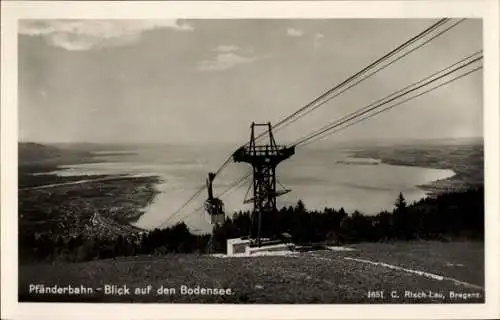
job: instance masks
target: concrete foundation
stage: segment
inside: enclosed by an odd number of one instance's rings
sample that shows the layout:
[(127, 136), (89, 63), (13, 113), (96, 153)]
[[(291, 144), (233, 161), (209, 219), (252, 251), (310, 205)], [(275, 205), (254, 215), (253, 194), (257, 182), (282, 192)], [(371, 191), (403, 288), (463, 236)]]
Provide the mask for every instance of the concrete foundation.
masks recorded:
[(227, 256), (242, 255), (247, 255), (249, 256), (256, 253), (265, 252), (287, 251), (291, 251), (295, 244), (289, 243), (281, 243), (270, 245), (263, 245), (260, 247), (250, 247), (251, 239), (232, 238), (234, 239), (227, 239)]
[(234, 238), (232, 239), (227, 239), (227, 255), (229, 256), (237, 254), (242, 254), (246, 252), (247, 247), (249, 247), (250, 243), (249, 239)]

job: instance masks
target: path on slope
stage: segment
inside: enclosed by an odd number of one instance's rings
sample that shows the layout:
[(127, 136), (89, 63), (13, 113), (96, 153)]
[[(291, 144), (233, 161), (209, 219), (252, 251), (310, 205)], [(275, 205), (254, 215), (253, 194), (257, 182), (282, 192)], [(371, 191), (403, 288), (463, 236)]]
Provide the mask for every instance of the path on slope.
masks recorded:
[[(21, 301), (81, 301), (82, 297), (29, 295), (28, 286), (32, 283), (83, 285), (98, 288), (106, 285), (127, 285), (131, 290), (152, 285), (152, 293), (148, 295), (132, 295), (123, 296), (99, 294), (83, 298), (87, 301), (126, 302), (132, 301), (139, 302), (260, 303), (401, 303), (484, 302), (484, 291), (480, 273), (482, 261), (480, 244), (469, 245), (459, 244), (452, 248), (448, 245), (440, 248), (454, 254), (443, 254), (439, 260), (431, 254), (415, 259), (407, 251), (413, 247), (415, 252), (440, 247), (437, 243), (424, 243), (420, 249), (418, 244), (391, 245), (375, 244), (353, 246), (357, 250), (340, 252), (320, 251), (287, 256), (268, 256), (241, 258), (224, 258), (207, 255), (177, 255), (130, 257), (81, 263), (28, 266), (21, 266), (19, 288)], [(232, 295), (181, 295), (180, 286), (210, 288), (231, 288)], [(405, 297), (406, 291), (416, 294), (432, 292), (444, 296), (423, 298)], [(162, 288), (175, 288), (173, 294), (157, 295), (157, 289)], [(384, 291), (384, 298), (368, 298), (368, 292)], [(468, 299), (450, 298), (450, 292), (469, 294)], [(398, 294), (399, 299), (390, 298), (393, 291)], [(470, 246), (465, 252), (463, 246)]]

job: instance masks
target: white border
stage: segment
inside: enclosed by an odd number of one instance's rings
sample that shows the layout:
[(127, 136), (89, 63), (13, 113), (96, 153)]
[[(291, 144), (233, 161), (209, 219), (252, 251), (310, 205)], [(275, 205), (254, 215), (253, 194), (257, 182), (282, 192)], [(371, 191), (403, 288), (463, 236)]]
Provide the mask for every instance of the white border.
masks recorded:
[[(1, 94), (1, 267), (2, 319), (51, 319), (55, 318), (90, 319), (174, 318), (179, 319), (206, 318), (229, 319), (268, 318), (279, 319), (376, 318), (388, 319), (443, 318), (479, 319), (500, 317), (499, 304), (499, 248), (500, 243), (499, 184), (499, 44), (499, 0), (475, 0), (449, 1), (373, 1), (243, 2), (96, 2), (2, 1), (1, 67), (2, 71)], [(484, 18), (484, 119), (485, 141), (486, 231), (485, 243), (486, 251), (486, 303), (482, 305), (321, 305), (314, 306), (296, 305), (219, 305), (109, 304), (81, 304), (17, 303), (17, 91), (17, 20), (31, 18), (45, 19), (60, 18), (131, 18), (135, 19), (158, 18), (354, 18), (413, 18), (468, 17)]]

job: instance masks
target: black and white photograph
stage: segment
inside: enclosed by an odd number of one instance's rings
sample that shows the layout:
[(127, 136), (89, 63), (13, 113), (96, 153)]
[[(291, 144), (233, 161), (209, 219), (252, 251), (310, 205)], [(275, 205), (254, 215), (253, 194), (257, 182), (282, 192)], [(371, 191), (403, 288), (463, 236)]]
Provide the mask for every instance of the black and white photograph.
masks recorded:
[(153, 304), (236, 304), (240, 305), (333, 304), (407, 305), (454, 304), (483, 305), (488, 299), (486, 271), (485, 137), (484, 24), (482, 17), (454, 16), (368, 18), (364, 17), (276, 18), (176, 18), (23, 18), (17, 19), (17, 212), (8, 213), (17, 219), (17, 298), (18, 303)]

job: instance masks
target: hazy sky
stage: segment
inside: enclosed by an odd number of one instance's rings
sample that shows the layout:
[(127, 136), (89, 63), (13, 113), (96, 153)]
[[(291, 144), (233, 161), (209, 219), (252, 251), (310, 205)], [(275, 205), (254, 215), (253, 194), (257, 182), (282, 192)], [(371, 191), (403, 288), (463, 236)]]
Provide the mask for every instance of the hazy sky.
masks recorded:
[[(250, 121), (276, 122), (432, 24), (437, 20), (406, 19), (256, 20), (66, 20), (22, 21), (19, 26), (19, 132), (21, 140), (43, 142), (243, 142), (248, 139)], [(434, 138), (482, 136), (482, 71), (472, 75), (345, 131), (335, 139)], [(291, 141), (331, 121), (432, 73), (482, 48), (481, 20), (466, 20), (454, 29), (365, 82), (277, 134), (281, 142)]]

